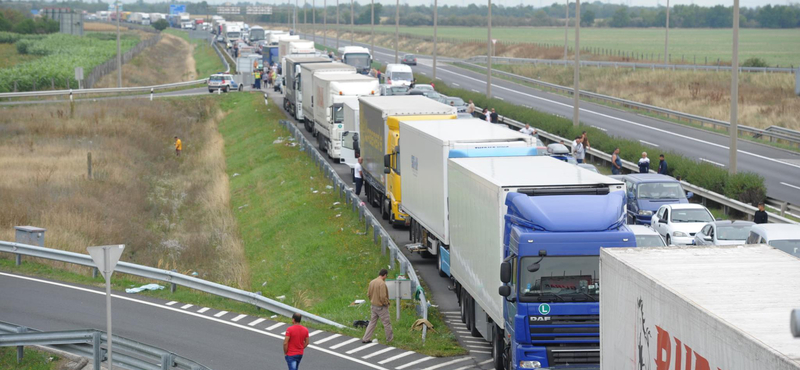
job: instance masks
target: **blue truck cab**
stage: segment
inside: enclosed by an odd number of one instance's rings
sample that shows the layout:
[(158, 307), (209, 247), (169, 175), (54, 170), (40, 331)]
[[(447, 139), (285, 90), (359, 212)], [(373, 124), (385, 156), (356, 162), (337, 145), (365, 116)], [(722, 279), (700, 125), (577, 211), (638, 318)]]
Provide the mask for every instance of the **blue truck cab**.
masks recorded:
[(503, 246), (504, 259), (500, 267), (500, 295), (505, 298), (503, 304), (505, 339), (503, 367), (507, 369), (523, 369), (572, 365), (599, 366), (600, 358), (599, 335), (599, 258), (600, 248), (635, 247), (635, 237), (625, 224), (625, 191), (610, 191), (607, 187), (577, 191), (567, 188), (510, 192), (507, 196)]
[(649, 173), (647, 174), (630, 174), (616, 177), (621, 179), (626, 184), (627, 202), (627, 224), (639, 224), (650, 225), (652, 215), (664, 204), (688, 203), (688, 198), (692, 197), (693, 193), (685, 193), (679, 181), (672, 177), (658, 174)]

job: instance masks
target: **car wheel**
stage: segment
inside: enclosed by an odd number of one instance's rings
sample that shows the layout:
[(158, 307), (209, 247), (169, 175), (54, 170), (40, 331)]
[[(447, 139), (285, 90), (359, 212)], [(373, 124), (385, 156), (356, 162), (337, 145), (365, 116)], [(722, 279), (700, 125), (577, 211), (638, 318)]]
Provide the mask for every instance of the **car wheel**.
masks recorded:
[(241, 85), (239, 85), (238, 90), (238, 91), (242, 92), (240, 91), (243, 91), (243, 86)]
[(223, 92), (226, 93), (228, 93), (229, 89), (227, 86), (223, 88)]
[(671, 239), (669, 235), (668, 234), (665, 238), (665, 241), (668, 246), (672, 244), (671, 241)]
[(207, 90), (210, 92), (208, 93), (213, 93), (213, 90), (211, 89)]

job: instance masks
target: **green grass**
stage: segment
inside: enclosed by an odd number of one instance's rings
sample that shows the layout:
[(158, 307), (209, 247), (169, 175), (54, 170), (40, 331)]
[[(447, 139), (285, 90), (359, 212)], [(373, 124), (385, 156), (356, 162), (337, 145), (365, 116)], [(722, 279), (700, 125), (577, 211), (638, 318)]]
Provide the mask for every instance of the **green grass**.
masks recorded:
[(225, 68), (212, 46), (209, 45), (208, 40), (202, 39), (193, 39), (189, 38), (188, 33), (180, 30), (168, 28), (162, 32), (179, 37), (194, 45), (193, 57), (195, 58), (196, 70), (198, 78), (204, 78), (209, 76), (212, 74), (225, 71)]
[[(800, 29), (740, 29), (740, 62), (753, 56), (764, 59), (771, 65), (796, 66), (800, 65)], [(707, 56), (710, 64), (719, 60), (730, 62), (732, 49), (732, 33), (730, 29), (671, 29), (669, 34), (670, 52), (673, 61), (680, 61), (683, 54), (688, 62), (692, 62), (695, 55), (698, 64), (703, 64)], [(657, 59), (657, 54), (664, 52), (664, 30), (655, 28), (581, 28), (581, 46), (639, 53), (654, 54)], [(501, 41), (564, 45), (564, 28), (502, 27), (492, 27), (492, 37)], [(438, 27), (438, 38), (486, 42), (487, 29), (483, 27)], [(400, 33), (429, 37), (433, 36), (433, 27), (408, 27), (400, 26)], [(384, 25), (375, 25), (375, 33), (394, 33), (394, 26)], [(358, 32), (369, 32), (370, 25), (355, 27)], [(569, 45), (574, 47), (574, 30), (569, 31)], [(342, 25), (343, 32), (350, 30), (348, 25)], [(328, 24), (329, 29), (335, 29), (335, 25)]]
[[(277, 121), (286, 117), (276, 105), (265, 106), (261, 94), (228, 94), (221, 102), (223, 111), (229, 112), (219, 128), (224, 138), (228, 174), (232, 176), (230, 184), (231, 202), (245, 246), (245, 253), (251, 269), (251, 291), (261, 291), (267, 297), (287, 296), (284, 302), (343, 324), (369, 317), (369, 304), (349, 308), (350, 303), (357, 299), (366, 299), (366, 288), (369, 281), (377, 276), (377, 272), (389, 264), (388, 256), (381, 256), (380, 247), (373, 244), (371, 234), (364, 236), (364, 227), (349, 207), (337, 203), (343, 201), (328, 188), (330, 184), (305, 153), (294, 147), (285, 145), (288, 132)], [(450, 356), (464, 353), (434, 308), (430, 318), (437, 331), (429, 333), (426, 344), (422, 344), (419, 332), (408, 330), (417, 318), (412, 303), (403, 303), (401, 321), (393, 323), (395, 335), (394, 346), (435, 356)], [(364, 331), (347, 328), (337, 332), (359, 337)], [(272, 144), (279, 137), (284, 137), (284, 143)], [(379, 340), (383, 339), (382, 328), (376, 335)], [(396, 275), (397, 270), (391, 270), (390, 279)]]
[(15, 44), (0, 44), (0, 69), (12, 67), (19, 64), (27, 62), (40, 58), (40, 56), (32, 55), (18, 54)]
[(16, 347), (0, 347), (0, 369), (33, 370), (47, 370), (56, 369), (56, 362), (60, 359), (56, 356), (45, 352), (35, 351), (29, 347), (25, 348), (22, 361), (18, 365), (16, 358)]

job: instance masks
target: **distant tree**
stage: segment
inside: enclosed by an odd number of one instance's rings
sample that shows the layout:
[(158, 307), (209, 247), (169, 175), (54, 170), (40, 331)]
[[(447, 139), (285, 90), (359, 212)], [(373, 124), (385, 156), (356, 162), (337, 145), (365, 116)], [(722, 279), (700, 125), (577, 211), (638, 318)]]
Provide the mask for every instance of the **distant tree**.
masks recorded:
[(155, 22), (152, 24), (153, 28), (154, 28), (159, 31), (162, 31), (168, 27), (169, 27), (169, 23), (164, 19), (159, 19), (159, 20)]
[(757, 57), (753, 57), (745, 60), (742, 64), (743, 67), (768, 67), (767, 62), (762, 59)]
[(620, 27), (627, 27), (630, 21), (630, 17), (627, 10), (627, 7), (620, 7), (614, 14), (611, 21), (610, 26), (619, 28)]
[(581, 26), (588, 27), (593, 25), (595, 20), (595, 13), (590, 10), (585, 12), (585, 13), (581, 15)]
[(7, 19), (5, 17), (1, 12), (0, 15), (0, 31), (11, 31), (12, 27), (12, 26), (11, 22)]
[[(363, 11), (359, 14), (355, 20), (356, 24), (371, 24), (371, 5), (369, 6), (364, 6)], [(380, 24), (380, 16), (383, 8), (383, 4), (377, 3), (374, 6), (374, 16), (375, 24)], [(311, 20), (310, 13), (309, 15), (309, 21)]]
[(36, 29), (36, 25), (32, 19), (25, 19), (12, 27), (12, 32), (23, 34), (31, 34), (35, 33)]

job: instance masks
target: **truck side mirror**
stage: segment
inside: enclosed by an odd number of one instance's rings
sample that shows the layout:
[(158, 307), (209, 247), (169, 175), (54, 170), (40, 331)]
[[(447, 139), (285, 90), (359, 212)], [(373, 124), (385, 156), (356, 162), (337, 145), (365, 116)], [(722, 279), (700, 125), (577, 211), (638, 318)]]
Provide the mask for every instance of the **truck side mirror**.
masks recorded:
[(509, 297), (511, 294), (511, 287), (507, 285), (504, 285), (499, 287), (499, 295), (503, 296), (504, 297)]
[(385, 167), (383, 172), (385, 173), (383, 174), (390, 174), (391, 172), (390, 168), (389, 167)]
[[(387, 169), (391, 167), (391, 156), (390, 154), (386, 154), (385, 156), (384, 154), (384, 167), (388, 168)], [(386, 173), (388, 173), (387, 171)]]
[(506, 284), (510, 283), (512, 276), (511, 267), (511, 263), (509, 262), (502, 262), (500, 268), (500, 279), (502, 283)]

